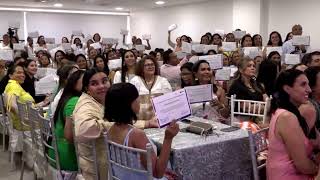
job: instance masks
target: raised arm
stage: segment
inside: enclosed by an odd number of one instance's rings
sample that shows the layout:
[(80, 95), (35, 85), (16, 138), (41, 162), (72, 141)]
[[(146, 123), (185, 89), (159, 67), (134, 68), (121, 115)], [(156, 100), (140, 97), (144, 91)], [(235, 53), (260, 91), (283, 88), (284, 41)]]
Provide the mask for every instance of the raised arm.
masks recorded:
[(147, 46), (145, 46), (146, 51), (147, 50), (151, 50), (151, 46), (148, 39), (145, 41), (147, 42)]
[(171, 41), (171, 31), (168, 31), (168, 43), (170, 47), (175, 48), (176, 44), (175, 43)]

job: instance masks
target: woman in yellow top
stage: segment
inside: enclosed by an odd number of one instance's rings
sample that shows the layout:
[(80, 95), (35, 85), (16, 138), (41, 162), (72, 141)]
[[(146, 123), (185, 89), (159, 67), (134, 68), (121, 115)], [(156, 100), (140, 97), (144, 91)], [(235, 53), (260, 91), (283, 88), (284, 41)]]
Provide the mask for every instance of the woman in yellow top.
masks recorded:
[[(8, 69), (8, 74), (10, 79), (6, 87), (4, 92), (6, 95), (6, 105), (7, 111), (11, 113), (10, 114), (12, 120), (13, 126), (14, 129), (19, 130), (23, 130), (22, 125), (20, 122), (19, 118), (15, 101), (16, 97), (21, 103), (25, 103), (29, 101), (33, 103), (35, 102), (31, 95), (22, 88), (21, 85), (24, 82), (25, 78), (25, 73), (22, 65), (15, 65)], [(43, 106), (47, 104), (47, 101), (44, 101), (38, 104), (36, 105), (38, 106)]]

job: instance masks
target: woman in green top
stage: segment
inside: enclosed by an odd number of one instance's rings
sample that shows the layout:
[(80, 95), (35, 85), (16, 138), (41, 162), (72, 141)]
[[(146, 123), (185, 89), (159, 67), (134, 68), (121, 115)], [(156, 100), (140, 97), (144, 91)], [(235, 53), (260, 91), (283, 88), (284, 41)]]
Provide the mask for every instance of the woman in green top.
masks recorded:
[[(82, 84), (82, 78), (85, 71), (79, 70), (71, 75), (68, 80), (58, 104), (57, 108), (54, 115), (55, 131), (54, 133), (56, 137), (60, 163), (61, 170), (70, 171), (77, 171), (78, 169), (77, 163), (77, 159), (73, 142), (72, 121), (71, 116), (78, 100), (81, 94)], [(55, 157), (54, 151), (50, 150), (49, 152), (49, 156), (54, 159)], [(51, 163), (54, 167), (56, 165)]]

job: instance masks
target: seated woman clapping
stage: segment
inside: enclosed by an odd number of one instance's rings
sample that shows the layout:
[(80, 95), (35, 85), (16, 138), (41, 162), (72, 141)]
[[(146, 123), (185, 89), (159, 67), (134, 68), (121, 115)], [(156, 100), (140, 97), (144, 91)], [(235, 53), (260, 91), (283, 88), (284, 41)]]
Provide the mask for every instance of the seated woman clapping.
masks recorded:
[[(114, 123), (109, 130), (107, 135), (109, 140), (127, 146), (131, 147), (145, 150), (147, 143), (150, 143), (144, 131), (137, 128), (133, 127), (133, 123), (137, 118), (136, 113), (140, 112), (139, 111), (140, 106), (139, 99), (139, 94), (137, 90), (134, 85), (127, 83), (120, 83), (112, 86), (107, 93), (106, 97), (105, 108), (105, 118)], [(165, 172), (170, 154), (172, 140), (179, 130), (179, 126), (174, 121), (166, 128), (165, 135), (159, 158), (156, 155), (154, 151), (151, 158), (152, 164), (153, 176), (157, 178), (161, 178)], [(116, 167), (112, 169), (120, 179), (142, 180), (147, 178), (138, 173), (132, 173), (132, 171), (127, 172), (124, 170)], [(141, 156), (134, 164), (139, 167), (137, 163), (141, 163), (145, 169), (147, 166), (147, 161), (145, 156)]]

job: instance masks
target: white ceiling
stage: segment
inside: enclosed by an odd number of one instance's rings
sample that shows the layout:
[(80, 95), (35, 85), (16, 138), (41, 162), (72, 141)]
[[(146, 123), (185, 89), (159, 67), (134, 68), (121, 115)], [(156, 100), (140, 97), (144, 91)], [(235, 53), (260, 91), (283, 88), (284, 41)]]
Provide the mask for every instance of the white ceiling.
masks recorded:
[[(162, 0), (166, 2), (164, 5), (156, 5), (154, 2), (158, 0), (49, 0), (45, 3), (42, 3), (41, 0), (0, 0), (0, 6), (4, 7), (18, 7), (41, 8), (59, 9), (82, 10), (88, 10), (111, 11), (115, 11), (115, 7), (120, 7), (125, 8), (121, 11), (133, 11), (145, 9), (155, 8), (169, 6), (173, 6), (194, 3), (205, 2), (210, 0)], [(55, 2), (61, 2), (63, 5), (63, 7), (59, 8), (52, 7)]]

